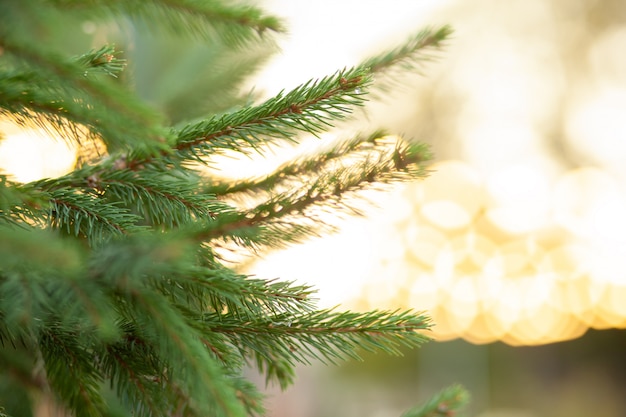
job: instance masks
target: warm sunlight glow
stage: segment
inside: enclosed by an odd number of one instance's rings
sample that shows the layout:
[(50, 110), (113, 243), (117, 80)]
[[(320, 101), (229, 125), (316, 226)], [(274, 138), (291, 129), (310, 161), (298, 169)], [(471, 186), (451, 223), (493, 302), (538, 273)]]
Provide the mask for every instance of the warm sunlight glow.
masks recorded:
[(47, 177), (55, 177), (69, 172), (73, 167), (76, 160), (76, 150), (71, 148), (57, 135), (53, 132), (39, 128), (29, 127), (22, 127), (7, 121), (2, 121), (0, 130), (5, 136), (0, 139), (0, 173), (8, 175), (15, 181), (28, 182)]
[(550, 192), (548, 184), (548, 178), (542, 166), (520, 165), (513, 165), (491, 175), (487, 182), (487, 193), (490, 200), (487, 218), (497, 227), (509, 233), (516, 234), (521, 234), (534, 231), (546, 226), (549, 221), (550, 201)]
[(460, 162), (452, 161), (438, 164), (431, 168), (438, 173), (427, 181), (420, 183), (417, 188), (418, 198), (422, 215), (434, 225), (446, 229), (456, 229), (468, 226), (483, 203), (482, 198), (483, 193), (481, 180), (476, 172), (469, 166)]
[(554, 188), (554, 214), (556, 222), (572, 233), (584, 237), (603, 237), (620, 238), (626, 231), (626, 219), (623, 215), (626, 211), (626, 197), (621, 189), (619, 184), (612, 176), (597, 168), (585, 168), (569, 172), (560, 179)]
[[(622, 273), (626, 268), (620, 248), (613, 246), (624, 224), (617, 212), (625, 196), (611, 176), (601, 170), (589, 168), (567, 171), (552, 181), (539, 169), (528, 166), (515, 166), (496, 172), (487, 180), (465, 163), (450, 161), (435, 164), (430, 178), (422, 183), (411, 185), (404, 194), (414, 202), (415, 211), (399, 220), (394, 231), (380, 237), (382, 246), (390, 240), (402, 239), (406, 248), (403, 256), (383, 259), (361, 295), (369, 300), (368, 306), (402, 306), (428, 310), (436, 324), (434, 334), (439, 341), (462, 337), (474, 343), (487, 343), (498, 340), (514, 345), (529, 345), (561, 341), (581, 336), (589, 328), (626, 327), (626, 279)], [(443, 221), (433, 221), (443, 214), (423, 210), (432, 201), (459, 208), (470, 220), (453, 228)], [(431, 192), (425, 185), (429, 182), (436, 185)], [(403, 276), (401, 280), (386, 279), (390, 276)], [(526, 213), (531, 218), (525, 223)], [(509, 209), (513, 214), (503, 215)]]

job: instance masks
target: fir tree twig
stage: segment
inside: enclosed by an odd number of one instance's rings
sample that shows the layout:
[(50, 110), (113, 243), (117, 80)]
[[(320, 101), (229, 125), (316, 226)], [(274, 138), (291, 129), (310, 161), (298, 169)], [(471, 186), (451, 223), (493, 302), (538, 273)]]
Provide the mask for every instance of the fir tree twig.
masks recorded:
[(469, 394), (461, 385), (453, 385), (442, 390), (433, 396), (426, 404), (412, 408), (404, 413), (401, 417), (451, 417), (456, 416), (459, 409), (466, 405), (469, 400)]
[(69, 11), (78, 11), (92, 13), (100, 13), (107, 12), (114, 15), (129, 16), (134, 19), (148, 23), (149, 27), (154, 26), (167, 29), (178, 35), (190, 34), (209, 40), (220, 40), (235, 46), (244, 45), (248, 42), (255, 40), (254, 35), (258, 36), (267, 31), (284, 32), (285, 28), (280, 20), (275, 17), (266, 15), (261, 9), (252, 6), (241, 4), (227, 4), (223, 2), (212, 0), (207, 1), (191, 0), (155, 0), (148, 2), (137, 0), (53, 0), (56, 5)]

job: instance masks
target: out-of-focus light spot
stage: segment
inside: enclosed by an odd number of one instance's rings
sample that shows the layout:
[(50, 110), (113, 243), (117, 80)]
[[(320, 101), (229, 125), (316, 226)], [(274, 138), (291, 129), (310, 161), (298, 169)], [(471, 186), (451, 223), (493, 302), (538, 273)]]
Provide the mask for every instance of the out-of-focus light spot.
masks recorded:
[(500, 255), (499, 259), (502, 263), (504, 276), (518, 276), (528, 274), (533, 275), (538, 272), (540, 263), (543, 255), (543, 250), (533, 238), (526, 238), (512, 241), (500, 246)]
[(623, 251), (620, 255), (603, 252), (593, 266), (592, 273), (594, 280), (604, 285), (595, 309), (596, 317), (596, 321), (593, 327), (623, 327), (626, 323), (626, 277), (623, 272), (626, 267), (626, 262)]
[(435, 164), (432, 168), (435, 172), (430, 176), (428, 180), (419, 184), (418, 190), (420, 209), (423, 216), (434, 225), (446, 229), (456, 229), (468, 226), (483, 203), (483, 190), (480, 176), (475, 170), (465, 163), (454, 161)]
[(557, 288), (551, 302), (553, 306), (563, 312), (569, 312), (584, 325), (591, 326), (594, 320), (594, 312), (607, 284), (592, 277), (590, 262), (593, 262), (593, 253), (591, 248), (571, 243), (567, 243), (551, 250), (544, 257), (540, 266), (541, 270), (554, 271), (556, 279)]
[(53, 178), (69, 172), (74, 166), (76, 159), (76, 150), (68, 146), (60, 137), (56, 136), (54, 132), (38, 128), (30, 128), (18, 126), (4, 120), (0, 125), (0, 130), (5, 136), (0, 139), (0, 171), (18, 182), (28, 182), (43, 178)]
[[(496, 297), (492, 297), (488, 306), (488, 311), (485, 313), (487, 321), (496, 334), (504, 335), (509, 333), (512, 326), (519, 321), (523, 311), (523, 305), (524, 299), (520, 296), (519, 287), (514, 283), (509, 281), (501, 281), (496, 287), (500, 290), (495, 293)], [(506, 277), (499, 277), (504, 280)]]
[(475, 317), (471, 324), (461, 336), (468, 341), (475, 344), (484, 344), (494, 342), (500, 339), (504, 334), (500, 334), (494, 333), (487, 322), (484, 314), (480, 314)]
[(447, 238), (443, 233), (432, 227), (427, 225), (412, 225), (406, 232), (405, 245), (411, 257), (418, 262), (429, 267), (433, 266), (439, 253), (447, 242)]
[(490, 240), (472, 230), (462, 235), (451, 240), (450, 244), (453, 250), (455, 267), (460, 274), (482, 272), (483, 268), (496, 252), (497, 248)]
[(518, 160), (522, 157), (530, 157), (543, 147), (543, 138), (539, 135), (537, 130), (527, 125), (517, 122), (504, 120), (487, 123), (481, 123), (477, 120), (473, 120), (467, 123), (464, 138), (467, 142), (472, 144), (471, 148), (464, 150), (469, 158), (481, 166), (496, 170), (510, 165), (511, 161)]
[(612, 88), (616, 83), (626, 87), (626, 55), (621, 53), (616, 53), (616, 51), (620, 51), (626, 43), (626, 26), (611, 27), (604, 31), (602, 35), (598, 36), (594, 43), (589, 50), (588, 58), (595, 81), (599, 84), (609, 84)]
[(603, 293), (596, 308), (593, 327), (599, 329), (618, 328), (622, 328), (626, 327), (626, 318), (623, 313), (624, 308), (623, 307), (626, 294), (624, 287), (620, 286), (608, 286)]
[(550, 343), (561, 341), (581, 336), (587, 328), (576, 321), (570, 314), (561, 312), (547, 304), (540, 305), (540, 307), (525, 314), (522, 320), (518, 321), (511, 329), (509, 335), (512, 339), (510, 344), (519, 345), (530, 345)]
[[(405, 196), (415, 204), (416, 215), (402, 218), (401, 230), (393, 233), (395, 245), (400, 242), (388, 264), (375, 268), (375, 275), (386, 281), (378, 292), (378, 280), (374, 277), (368, 282), (366, 296), (376, 301), (368, 306), (405, 306), (429, 312), (436, 324), (433, 330), (434, 338), (441, 341), (461, 337), (474, 343), (488, 343), (497, 339), (515, 345), (528, 345), (554, 342), (579, 337), (589, 328), (626, 327), (626, 276), (622, 273), (626, 268), (626, 245), (620, 213), (626, 212), (622, 190), (610, 175), (598, 169), (587, 168), (570, 171), (551, 181), (545, 171), (538, 173), (530, 165), (518, 166), (491, 174), (490, 181), (483, 181), (482, 176), (462, 164), (453, 161), (436, 165), (436, 172), (427, 182), (415, 187)], [(440, 213), (424, 212), (424, 206), (434, 202), (457, 206), (471, 220), (455, 224), (439, 220)], [(541, 220), (523, 228), (507, 225), (506, 221), (526, 217), (526, 211), (541, 213)], [(512, 217), (498, 217), (496, 209), (518, 210)], [(437, 182), (432, 191), (425, 186), (432, 178)], [(400, 280), (387, 278), (393, 275), (402, 276)], [(471, 199), (474, 205), (467, 204), (465, 198)], [(510, 191), (507, 186), (520, 189)]]
[(450, 318), (449, 327), (456, 334), (465, 334), (468, 330), (480, 312), (480, 295), (477, 288), (476, 282), (476, 278), (470, 275), (466, 275), (455, 281), (451, 288), (449, 289), (450, 295), (445, 306)]
[(549, 180), (541, 167), (525, 165), (516, 165), (508, 168), (492, 175), (487, 182), (488, 205), (487, 218), (503, 231), (514, 234), (528, 233), (546, 226), (549, 221), (550, 201), (550, 191)]
[(626, 209), (626, 198), (620, 189), (619, 184), (615, 179), (605, 172), (594, 168), (585, 168), (569, 172), (560, 179), (556, 185), (554, 193), (553, 209), (556, 222), (575, 235), (588, 238), (595, 237), (605, 237), (609, 238), (623, 236), (626, 231), (626, 223), (624, 216)]
[(454, 339), (460, 337), (459, 333), (455, 329), (454, 318), (450, 316), (448, 310), (443, 307), (448, 301), (447, 298), (442, 300), (441, 304), (435, 308), (427, 312), (432, 318), (434, 323), (433, 332), (432, 337), (438, 341), (445, 341)]
[(421, 271), (423, 272), (414, 275), (409, 285), (409, 305), (418, 306), (420, 310), (434, 310), (441, 302), (440, 295), (444, 291), (440, 291), (439, 287), (433, 280), (430, 274), (426, 271)]
[[(544, 30), (524, 37), (523, 41), (518, 37), (510, 34), (510, 29), (500, 31), (496, 37), (475, 27), (469, 28), (461, 26), (458, 30), (466, 36), (459, 36), (459, 44), (454, 51), (456, 60), (450, 66), (443, 89), (447, 92), (445, 96), (461, 101), (462, 106), (455, 118), (454, 131), (450, 133), (458, 139), (454, 144), (461, 147), (465, 159), (485, 169), (497, 169), (525, 157), (540, 155), (545, 152), (545, 137), (541, 130), (543, 124), (553, 118), (553, 110), (565, 86), (563, 75), (559, 70), (559, 58), (554, 45), (544, 39), (551, 37), (549, 25), (539, 24)], [(527, 18), (548, 22), (550, 13), (542, 6), (531, 12), (516, 14), (515, 18), (497, 24), (511, 26), (528, 25)], [(450, 101), (441, 105), (449, 105)]]
[(587, 92), (579, 93), (572, 103), (568, 112), (565, 127), (567, 135), (567, 140), (571, 142), (575, 148), (615, 171), (626, 177), (624, 162), (626, 155), (626, 109), (626, 76), (623, 84), (614, 84), (601, 87), (590, 86)]
[(87, 20), (81, 24), (81, 28), (84, 33), (87, 34), (93, 34), (97, 31), (97, 26), (93, 21)]

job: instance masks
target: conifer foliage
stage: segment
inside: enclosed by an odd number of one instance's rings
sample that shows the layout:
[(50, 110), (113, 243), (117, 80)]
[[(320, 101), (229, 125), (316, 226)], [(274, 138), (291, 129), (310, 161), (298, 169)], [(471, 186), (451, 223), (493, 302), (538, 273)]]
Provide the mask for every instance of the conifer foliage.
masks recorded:
[[(30, 416), (42, 402), (51, 402), (65, 413), (77, 416), (243, 416), (263, 413), (262, 399), (255, 386), (242, 376), (243, 367), (254, 364), (269, 380), (285, 387), (292, 383), (294, 364), (319, 360), (332, 363), (344, 357), (357, 357), (359, 349), (397, 353), (401, 346), (415, 347), (427, 340), (428, 318), (408, 311), (356, 313), (316, 308), (311, 288), (285, 281), (269, 280), (244, 275), (223, 259), (223, 247), (260, 251), (296, 242), (319, 231), (318, 211), (351, 209), (349, 197), (365, 189), (421, 177), (428, 152), (424, 146), (404, 141), (391, 141), (382, 134), (362, 135), (292, 161), (263, 177), (233, 180), (215, 179), (201, 168), (222, 154), (255, 154), (272, 145), (298, 141), (305, 134), (319, 135), (363, 105), (378, 76), (399, 67), (411, 67), (439, 47), (451, 31), (446, 27), (423, 30), (403, 46), (358, 65), (306, 83), (259, 104), (247, 105), (173, 126), (120, 80), (126, 65), (122, 52), (107, 44), (79, 55), (68, 54), (54, 30), (85, 20), (143, 25), (235, 49), (262, 42), (284, 29), (284, 24), (254, 7), (212, 0), (5, 0), (0, 3), (0, 118), (25, 125), (42, 127), (80, 148), (100, 143), (101, 154), (86, 153), (69, 174), (23, 184), (0, 175), (0, 403), (9, 416)], [(237, 205), (246, 196), (253, 204)]]

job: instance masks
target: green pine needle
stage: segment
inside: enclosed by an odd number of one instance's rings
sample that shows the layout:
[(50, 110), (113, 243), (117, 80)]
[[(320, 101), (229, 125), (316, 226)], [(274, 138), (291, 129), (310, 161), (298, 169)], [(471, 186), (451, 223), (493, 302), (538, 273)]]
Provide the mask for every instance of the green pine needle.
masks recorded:
[(457, 416), (459, 410), (466, 405), (469, 400), (469, 394), (461, 385), (454, 385), (444, 389), (435, 395), (425, 404), (411, 409), (404, 413), (401, 417), (450, 417)]

